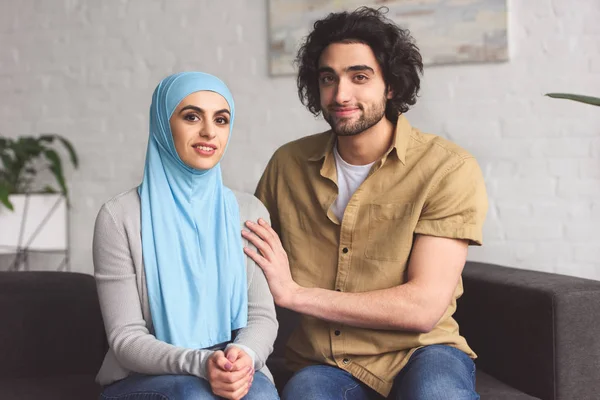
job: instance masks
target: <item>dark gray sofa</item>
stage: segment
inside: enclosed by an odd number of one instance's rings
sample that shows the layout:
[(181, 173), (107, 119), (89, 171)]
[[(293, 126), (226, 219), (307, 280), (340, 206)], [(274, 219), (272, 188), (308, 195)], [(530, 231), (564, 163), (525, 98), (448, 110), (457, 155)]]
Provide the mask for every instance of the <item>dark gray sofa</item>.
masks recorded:
[(97, 399), (100, 389), (93, 380), (102, 362), (107, 345), (93, 276), (67, 272), (0, 272), (0, 400), (57, 399), (72, 400)]
[[(558, 275), (527, 271), (486, 264), (468, 262), (463, 273), (465, 294), (459, 301), (457, 316), (463, 332), (478, 355), (477, 387), (482, 399), (497, 400), (511, 399), (582, 400), (600, 399), (600, 282)], [(94, 382), (94, 376), (102, 361), (107, 346), (93, 280), (89, 275), (61, 272), (0, 272), (0, 399), (11, 400), (48, 399), (96, 399), (100, 389)], [(289, 376), (282, 359), (284, 342), (296, 318), (287, 310), (279, 310), (280, 333), (269, 364), (280, 388)]]

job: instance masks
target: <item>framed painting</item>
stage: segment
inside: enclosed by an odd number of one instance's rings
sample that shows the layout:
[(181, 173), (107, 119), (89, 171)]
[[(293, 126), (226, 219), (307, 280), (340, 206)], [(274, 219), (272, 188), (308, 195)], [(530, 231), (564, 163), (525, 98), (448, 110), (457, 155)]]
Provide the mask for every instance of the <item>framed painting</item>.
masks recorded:
[(363, 5), (376, 8), (384, 6), (388, 8), (387, 17), (402, 27), (409, 29), (415, 38), (426, 65), (490, 62), (508, 61), (507, 16), (507, 0), (377, 0), (373, 1), (347, 0), (269, 0), (269, 57), (270, 71), (272, 75), (284, 75), (296, 73), (293, 63), (300, 44), (310, 31), (315, 21), (325, 17), (332, 12), (351, 11)]

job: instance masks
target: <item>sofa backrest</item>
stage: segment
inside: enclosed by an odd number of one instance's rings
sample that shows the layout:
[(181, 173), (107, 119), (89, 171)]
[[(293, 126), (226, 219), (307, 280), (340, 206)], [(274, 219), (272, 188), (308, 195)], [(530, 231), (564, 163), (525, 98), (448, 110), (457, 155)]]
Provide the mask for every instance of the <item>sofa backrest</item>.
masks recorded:
[(290, 310), (276, 306), (277, 318), (279, 325), (278, 334), (274, 346), (274, 350), (272, 354), (273, 357), (284, 357), (285, 349), (286, 344), (292, 332), (299, 323), (299, 314)]

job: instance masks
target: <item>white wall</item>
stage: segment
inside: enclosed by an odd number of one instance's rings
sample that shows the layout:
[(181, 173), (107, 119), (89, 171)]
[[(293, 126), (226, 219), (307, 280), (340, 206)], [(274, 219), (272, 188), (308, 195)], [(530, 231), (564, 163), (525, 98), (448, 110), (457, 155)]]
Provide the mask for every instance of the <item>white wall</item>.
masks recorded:
[[(100, 205), (110, 197), (140, 183), (147, 140), (147, 116), (152, 90), (161, 78), (172, 72), (195, 69), (217, 74), (229, 84), (236, 98), (237, 114), (234, 137), (223, 166), (227, 185), (251, 192), (272, 152), (283, 143), (327, 127), (314, 119), (297, 100), (294, 77), (269, 78), (267, 60), (266, 0), (186, 0), (168, 1), (21, 0), (0, 2), (0, 135), (12, 136), (52, 132), (61, 133), (73, 141), (81, 157), (80, 169), (68, 171), (72, 199), (71, 232), (73, 270), (91, 272), (92, 226)], [(485, 229), (485, 247), (472, 250), (470, 258), (520, 267), (600, 279), (600, 108), (542, 97), (548, 91), (568, 91), (600, 95), (600, 1), (594, 0), (509, 1), (511, 60), (507, 63), (426, 68), (420, 102), (408, 115), (413, 124), (426, 131), (446, 136), (473, 152), (480, 161), (487, 180), (491, 206)]]

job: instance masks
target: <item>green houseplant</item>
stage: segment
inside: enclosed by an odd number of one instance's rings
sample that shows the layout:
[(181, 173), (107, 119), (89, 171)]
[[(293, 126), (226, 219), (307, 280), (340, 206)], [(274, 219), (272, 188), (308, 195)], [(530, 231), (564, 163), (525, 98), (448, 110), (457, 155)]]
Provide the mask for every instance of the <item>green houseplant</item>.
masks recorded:
[(589, 96), (579, 95), (575, 94), (561, 93), (549, 93), (545, 95), (552, 98), (565, 99), (571, 100), (597, 106), (600, 106), (600, 98)]
[[(48, 134), (37, 137), (24, 136), (14, 139), (0, 136), (0, 203), (12, 211), (13, 205), (9, 198), (10, 195), (32, 193), (61, 193), (66, 197), (68, 193), (63, 171), (61, 157), (55, 149), (55, 144), (60, 143), (67, 151), (71, 162), (76, 169), (78, 165), (78, 159), (75, 151), (71, 143), (63, 137), (55, 134)], [(40, 189), (34, 187), (35, 179), (38, 173), (47, 168), (58, 182), (59, 191), (48, 185)]]

